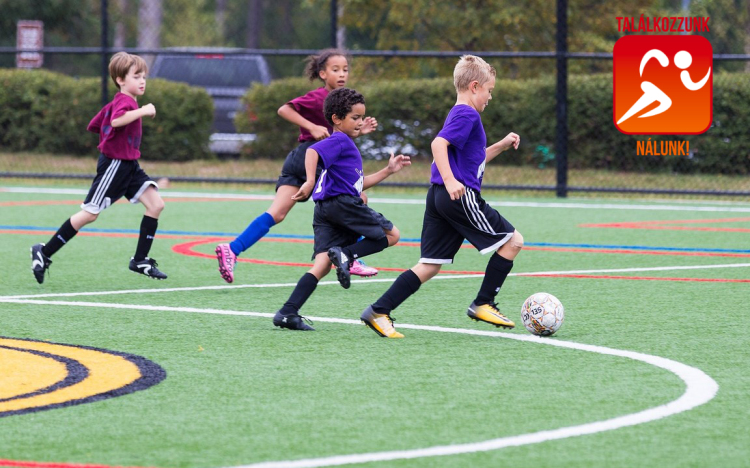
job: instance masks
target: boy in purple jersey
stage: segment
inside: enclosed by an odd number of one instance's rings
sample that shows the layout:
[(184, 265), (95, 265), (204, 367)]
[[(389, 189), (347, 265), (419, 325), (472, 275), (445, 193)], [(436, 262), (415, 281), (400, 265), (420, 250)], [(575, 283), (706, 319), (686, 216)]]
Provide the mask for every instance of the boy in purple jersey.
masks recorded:
[[(276, 195), (270, 207), (263, 213), (255, 218), (240, 235), (231, 242), (217, 245), (215, 251), (219, 265), (219, 271), (223, 279), (230, 284), (234, 281), (234, 270), (238, 256), (266, 235), (272, 227), (282, 222), (297, 202), (303, 202), (307, 200), (291, 198), (306, 180), (305, 163), (305, 151), (314, 143), (328, 137), (333, 130), (323, 114), (324, 101), (329, 92), (345, 86), (349, 75), (349, 64), (344, 51), (337, 49), (326, 49), (315, 55), (309, 57), (305, 75), (312, 81), (320, 79), (325, 85), (283, 104), (278, 110), (279, 116), (300, 127), (299, 146), (290, 152), (286, 158), (276, 185)], [(352, 273), (362, 276), (373, 276), (377, 274), (376, 269), (359, 262), (353, 264)], [(377, 128), (377, 120), (371, 117), (365, 117), (360, 134), (370, 133)]]
[[(364, 176), (361, 156), (353, 140), (361, 131), (364, 124), (365, 104), (363, 96), (352, 89), (340, 88), (333, 91), (326, 97), (324, 111), (325, 117), (333, 125), (333, 132), (331, 136), (309, 147), (306, 152), (305, 163), (307, 178), (292, 199), (305, 201), (311, 193), (315, 202), (313, 223), (314, 233), (314, 265), (298, 282), (289, 299), (272, 319), (275, 326), (295, 330), (314, 330), (299, 314), (299, 310), (314, 291), (319, 281), (331, 271), (331, 264), (336, 266), (339, 282), (347, 290), (350, 286), (350, 266), (355, 259), (379, 252), (397, 243), (400, 236), (398, 229), (380, 213), (376, 212), (366, 205), (360, 196), (362, 191), (376, 184), (410, 164), (410, 158), (403, 155), (391, 156), (387, 167), (374, 174)], [(315, 174), (320, 159), (323, 169), (316, 183)], [(356, 242), (360, 236), (364, 236), (363, 240)]]
[(465, 54), (454, 68), (454, 83), (457, 93), (456, 105), (450, 111), (443, 127), (431, 145), (434, 158), (431, 175), (431, 186), (427, 195), (421, 242), (421, 257), (417, 265), (401, 274), (392, 285), (378, 300), (363, 311), (361, 319), (380, 336), (399, 339), (404, 336), (395, 330), (390, 313), (440, 271), (442, 265), (451, 263), (464, 240), (468, 240), (481, 254), (493, 253), (488, 263), (482, 284), (476, 297), (467, 309), (467, 315), (472, 319), (489, 323), (498, 327), (512, 328), (516, 325), (499, 311), (494, 300), (513, 265), (513, 260), (523, 247), (523, 237), (512, 225), (482, 199), (480, 192), (485, 165), (500, 153), (512, 147), (517, 150), (521, 138), (513, 132), (488, 148), (480, 114), (488, 104), (495, 85), (496, 71), (480, 57)]
[(104, 107), (91, 121), (87, 129), (99, 135), (99, 157), (96, 176), (80, 211), (69, 218), (58, 230), (46, 244), (40, 243), (31, 247), (32, 269), (38, 283), (43, 283), (45, 274), (52, 262), (50, 257), (71, 240), (82, 227), (95, 221), (101, 212), (123, 196), (127, 197), (131, 203), (141, 202), (147, 209), (141, 223), (139, 238), (134, 256), (130, 260), (129, 269), (154, 279), (166, 279), (167, 275), (158, 270), (156, 261), (148, 256), (157, 229), (159, 216), (164, 207), (164, 203), (158, 192), (158, 186), (141, 168), (138, 163), (142, 133), (141, 118), (145, 116), (155, 117), (156, 112), (153, 103), (138, 107), (137, 97), (144, 94), (148, 69), (146, 62), (140, 56), (119, 52), (112, 57), (109, 64), (110, 76), (119, 90), (111, 102)]

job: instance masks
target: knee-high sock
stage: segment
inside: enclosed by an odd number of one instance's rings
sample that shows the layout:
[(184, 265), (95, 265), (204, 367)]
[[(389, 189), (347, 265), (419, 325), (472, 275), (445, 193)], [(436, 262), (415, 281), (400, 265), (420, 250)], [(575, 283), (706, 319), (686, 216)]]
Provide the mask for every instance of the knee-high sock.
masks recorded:
[(319, 280), (311, 273), (307, 272), (300, 279), (288, 300), (283, 306), (280, 311), (282, 315), (290, 315), (297, 314), (306, 301), (312, 294), (316, 288)]
[(273, 217), (269, 213), (265, 212), (264, 213), (255, 218), (248, 226), (243, 233), (238, 236), (235, 240), (230, 243), (230, 248), (235, 255), (238, 255), (248, 249), (269, 232), (270, 228), (276, 224)]
[(343, 248), (345, 254), (347, 254), (349, 258), (356, 259), (377, 253), (388, 247), (388, 241), (387, 237), (375, 240), (366, 238)]
[(45, 256), (50, 257), (66, 244), (70, 240), (79, 232), (73, 228), (70, 219), (67, 219), (61, 226), (55, 234), (51, 238), (42, 249), (42, 252)]
[(373, 310), (377, 313), (384, 314), (388, 314), (395, 309), (418, 290), (421, 285), (421, 281), (417, 275), (411, 270), (405, 270), (396, 280), (392, 285), (372, 306)]
[(134, 258), (137, 262), (147, 257), (152, 245), (158, 225), (158, 219), (145, 215), (144, 214), (140, 227), (140, 233)]
[(486, 304), (493, 302), (513, 266), (513, 261), (506, 259), (495, 252), (490, 259), (486, 268), (485, 276), (477, 296), (474, 302), (478, 305)]

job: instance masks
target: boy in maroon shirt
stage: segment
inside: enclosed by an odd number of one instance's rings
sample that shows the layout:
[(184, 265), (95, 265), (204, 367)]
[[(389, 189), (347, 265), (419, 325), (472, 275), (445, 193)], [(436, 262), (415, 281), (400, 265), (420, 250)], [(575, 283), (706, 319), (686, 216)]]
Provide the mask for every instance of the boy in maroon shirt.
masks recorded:
[(138, 107), (137, 96), (144, 95), (148, 66), (141, 57), (120, 51), (111, 58), (109, 66), (110, 76), (119, 90), (112, 101), (103, 108), (92, 120), (87, 129), (99, 135), (99, 157), (96, 176), (80, 211), (67, 219), (48, 242), (31, 246), (32, 270), (38, 283), (43, 283), (45, 274), (52, 262), (50, 258), (54, 254), (76, 235), (80, 229), (96, 220), (101, 212), (124, 195), (133, 203), (142, 202), (146, 209), (140, 228), (140, 234), (135, 254), (128, 265), (130, 270), (155, 279), (166, 279), (167, 275), (158, 270), (156, 261), (148, 256), (158, 225), (158, 218), (164, 207), (164, 203), (158, 192), (158, 186), (141, 168), (138, 163), (142, 133), (141, 118), (145, 116), (154, 117), (156, 113), (153, 103)]

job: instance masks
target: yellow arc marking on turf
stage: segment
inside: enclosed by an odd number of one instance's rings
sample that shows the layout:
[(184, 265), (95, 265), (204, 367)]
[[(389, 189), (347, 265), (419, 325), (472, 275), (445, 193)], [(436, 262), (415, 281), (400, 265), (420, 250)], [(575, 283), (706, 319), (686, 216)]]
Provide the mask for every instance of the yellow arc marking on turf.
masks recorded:
[(27, 351), (37, 351), (75, 361), (87, 369), (89, 375), (78, 383), (39, 394), (0, 402), (0, 415), (5, 412), (22, 410), (64, 403), (89, 397), (121, 388), (140, 378), (142, 374), (136, 365), (123, 357), (92, 349), (50, 343), (0, 338), (0, 346), (9, 347), (18, 349), (0, 348), (0, 361), (3, 371), (0, 375), (0, 400), (28, 394), (47, 388), (64, 379), (69, 375), (65, 364), (51, 357), (34, 354)]

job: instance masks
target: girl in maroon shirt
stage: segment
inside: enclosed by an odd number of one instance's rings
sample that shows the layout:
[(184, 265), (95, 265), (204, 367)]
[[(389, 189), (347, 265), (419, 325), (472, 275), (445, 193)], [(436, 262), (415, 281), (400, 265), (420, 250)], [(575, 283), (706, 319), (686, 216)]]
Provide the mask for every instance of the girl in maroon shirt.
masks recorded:
[[(290, 152), (285, 161), (276, 186), (276, 195), (270, 207), (251, 222), (244, 232), (231, 242), (220, 244), (215, 249), (222, 278), (228, 283), (232, 283), (234, 279), (233, 272), (237, 257), (268, 233), (271, 227), (282, 222), (298, 201), (292, 198), (306, 181), (305, 162), (305, 154), (308, 147), (317, 141), (329, 137), (333, 130), (323, 113), (323, 106), (326, 97), (331, 90), (345, 87), (349, 76), (349, 63), (344, 51), (337, 49), (326, 49), (315, 55), (308, 57), (305, 75), (312, 81), (320, 79), (324, 85), (286, 103), (277, 110), (279, 116), (300, 127), (299, 146)], [(350, 272), (355, 275), (370, 276), (377, 274), (377, 270), (366, 266), (360, 262), (354, 262)], [(360, 134), (367, 134), (377, 129), (377, 120), (366, 116)]]

